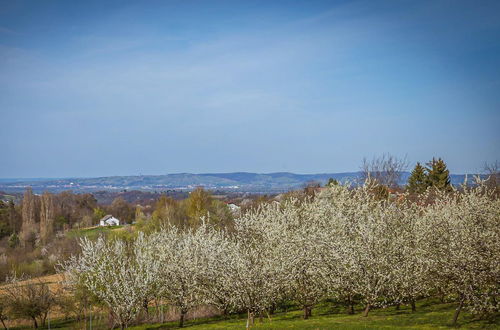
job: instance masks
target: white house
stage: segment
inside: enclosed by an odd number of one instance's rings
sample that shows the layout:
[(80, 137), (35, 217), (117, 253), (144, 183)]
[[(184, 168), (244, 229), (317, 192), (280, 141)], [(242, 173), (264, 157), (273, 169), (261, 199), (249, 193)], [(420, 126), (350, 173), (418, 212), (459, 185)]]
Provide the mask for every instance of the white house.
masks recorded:
[(99, 226), (116, 226), (120, 225), (120, 220), (111, 215), (107, 215), (101, 219), (100, 222)]
[(232, 204), (227, 204), (228, 207), (233, 214), (239, 214), (241, 208), (239, 208), (241, 207), (236, 205), (231, 203)]

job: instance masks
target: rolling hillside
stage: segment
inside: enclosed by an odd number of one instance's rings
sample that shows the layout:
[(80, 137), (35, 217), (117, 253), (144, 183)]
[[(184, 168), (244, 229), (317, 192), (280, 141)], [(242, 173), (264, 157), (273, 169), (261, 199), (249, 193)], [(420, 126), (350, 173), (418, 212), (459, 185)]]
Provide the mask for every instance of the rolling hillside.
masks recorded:
[[(30, 185), (35, 192), (72, 190), (76, 192), (115, 191), (129, 190), (152, 191), (181, 190), (191, 190), (199, 186), (203, 186), (207, 189), (243, 192), (270, 193), (275, 192), (281, 192), (299, 188), (310, 182), (314, 181), (323, 184), (331, 177), (341, 182), (349, 182), (354, 183), (359, 182), (360, 172), (305, 174), (298, 174), (286, 172), (266, 173), (236, 172), (232, 173), (206, 173), (200, 174), (184, 173), (160, 175), (116, 176), (93, 178), (42, 179), (0, 179), (0, 191), (18, 192), (23, 190)], [(451, 175), (452, 184), (464, 183), (465, 175)], [(404, 184), (409, 176), (409, 172), (403, 172), (401, 184)], [(468, 175), (470, 181), (473, 175)]]

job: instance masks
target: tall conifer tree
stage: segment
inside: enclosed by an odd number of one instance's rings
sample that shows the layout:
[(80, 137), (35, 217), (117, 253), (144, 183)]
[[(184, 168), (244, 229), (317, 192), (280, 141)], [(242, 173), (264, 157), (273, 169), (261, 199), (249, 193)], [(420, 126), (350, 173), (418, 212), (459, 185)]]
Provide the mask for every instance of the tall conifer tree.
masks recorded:
[(425, 169), (418, 161), (410, 176), (408, 180), (407, 190), (412, 193), (417, 193), (419, 194), (425, 192), (428, 186), (428, 181), (427, 174), (425, 173)]
[(449, 170), (448, 170), (445, 162), (440, 158), (437, 159), (433, 158), (433, 160), (427, 164), (428, 181), (428, 185), (440, 190), (450, 191), (452, 189), (451, 182), (449, 174)]

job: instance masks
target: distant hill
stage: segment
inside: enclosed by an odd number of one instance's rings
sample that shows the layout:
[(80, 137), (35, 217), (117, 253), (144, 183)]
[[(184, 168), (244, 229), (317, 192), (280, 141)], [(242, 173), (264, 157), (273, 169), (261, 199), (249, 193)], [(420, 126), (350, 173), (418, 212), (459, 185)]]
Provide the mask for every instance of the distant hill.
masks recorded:
[[(350, 182), (354, 184), (358, 183), (360, 178), (360, 172), (308, 174), (298, 174), (286, 172), (266, 173), (236, 172), (232, 173), (205, 173), (201, 174), (183, 173), (161, 175), (117, 176), (93, 178), (35, 179), (0, 179), (0, 191), (18, 192), (23, 190), (30, 185), (35, 192), (71, 190), (77, 192), (113, 191), (132, 190), (148, 191), (155, 192), (173, 190), (181, 190), (188, 191), (200, 186), (208, 189), (241, 192), (264, 193), (275, 193), (300, 188), (313, 181), (325, 184), (330, 177), (342, 182)], [(452, 184), (464, 183), (465, 175), (451, 175)], [(407, 171), (402, 174), (401, 184), (405, 184), (409, 175)]]

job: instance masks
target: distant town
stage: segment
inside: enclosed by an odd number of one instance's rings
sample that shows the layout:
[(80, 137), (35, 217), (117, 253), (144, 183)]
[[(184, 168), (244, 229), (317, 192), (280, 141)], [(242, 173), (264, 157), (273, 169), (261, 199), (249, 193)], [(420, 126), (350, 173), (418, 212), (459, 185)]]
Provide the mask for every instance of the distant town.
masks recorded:
[[(76, 192), (95, 192), (102, 191), (115, 192), (137, 190), (137, 191), (173, 194), (190, 191), (202, 186), (206, 190), (215, 191), (264, 194), (285, 192), (294, 189), (299, 189), (313, 182), (322, 185), (332, 178), (342, 183), (348, 183), (355, 185), (362, 182), (362, 172), (329, 173), (309, 174), (298, 174), (286, 172), (266, 173), (266, 174), (243, 172), (236, 172), (232, 173), (217, 173), (195, 174), (188, 173), (157, 175), (125, 176), (117, 176), (93, 178), (35, 179), (0, 179), (0, 191), (9, 192), (23, 192), (27, 187), (31, 187), (35, 193), (41, 193), (45, 191), (58, 192), (69, 190)], [(474, 174), (450, 174), (450, 180), (453, 185), (463, 184), (466, 179), (471, 183), (474, 178)], [(411, 173), (402, 171), (398, 184), (404, 185)]]

